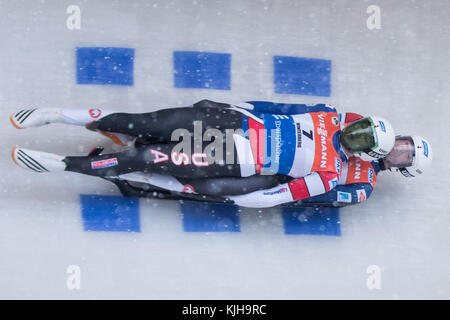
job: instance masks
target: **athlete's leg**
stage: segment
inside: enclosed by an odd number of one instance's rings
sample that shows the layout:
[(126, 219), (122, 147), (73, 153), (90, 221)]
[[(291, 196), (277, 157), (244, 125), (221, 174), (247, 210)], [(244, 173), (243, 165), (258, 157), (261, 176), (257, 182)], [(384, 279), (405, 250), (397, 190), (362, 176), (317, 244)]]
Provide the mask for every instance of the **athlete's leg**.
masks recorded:
[[(92, 109), (87, 110), (65, 109), (60, 109), (58, 121), (53, 121), (71, 125), (85, 126), (90, 123), (96, 120), (115, 113), (117, 112), (111, 110), (97, 109)], [(115, 143), (124, 146), (131, 145), (135, 138), (135, 137), (125, 134), (113, 132), (107, 132), (100, 130), (95, 130), (99, 133), (111, 139)]]
[(239, 177), (241, 173), (240, 165), (237, 163), (235, 151), (233, 163), (227, 164), (221, 164), (213, 162), (209, 154), (198, 154), (192, 153), (192, 156), (183, 153), (171, 154), (176, 143), (164, 143), (148, 145), (117, 153), (103, 155), (78, 157), (68, 156), (62, 160), (66, 165), (65, 170), (74, 172), (103, 177), (112, 177), (127, 173), (139, 171), (142, 172), (151, 172), (170, 175), (182, 178), (201, 178), (223, 176), (229, 176)]
[(237, 195), (244, 194), (259, 190), (267, 189), (292, 180), (294, 178), (284, 175), (253, 175), (248, 177), (227, 177), (207, 178), (187, 179), (181, 178), (177, 179), (184, 185), (188, 185), (192, 187), (193, 191), (199, 194), (214, 195)]
[[(75, 109), (49, 108), (36, 108), (32, 109), (23, 109), (12, 114), (10, 118), (11, 122), (16, 128), (21, 129), (32, 127), (37, 127), (52, 123), (62, 123), (72, 125), (84, 126), (89, 123), (99, 120), (111, 114), (119, 112), (101, 108), (81, 109), (83, 110)], [(201, 100), (186, 109), (202, 109), (208, 112), (212, 109), (223, 109), (231, 106), (228, 104), (215, 102), (208, 100)], [(140, 117), (141, 114), (132, 114), (133, 116)], [(158, 115), (154, 113), (153, 118), (158, 117)], [(122, 115), (126, 115), (126, 113), (119, 113)], [(161, 119), (165, 120), (163, 116)], [(132, 116), (130, 119), (134, 119)]]
[(13, 125), (20, 129), (40, 126), (51, 123), (61, 123), (73, 125), (84, 126), (91, 130), (104, 134), (119, 144), (127, 144), (120, 141), (129, 139), (123, 139), (123, 134), (139, 138), (141, 142), (148, 140), (152, 142), (170, 142), (174, 130), (183, 128), (194, 135), (194, 121), (200, 129), (198, 133), (203, 135), (206, 130), (213, 128), (223, 131), (227, 129), (237, 129), (242, 127), (242, 114), (226, 107), (230, 105), (203, 100), (191, 107), (163, 109), (147, 113), (125, 113), (95, 108), (86, 110), (49, 108), (22, 110), (12, 115), (10, 119)]
[(116, 111), (100, 109), (97, 108), (80, 110), (76, 109), (46, 108), (38, 108), (34, 109), (29, 109), (21, 110), (11, 115), (10, 119), (12, 123), (16, 128), (21, 129), (32, 127), (37, 127), (52, 123), (62, 123), (72, 125), (84, 126), (91, 122), (102, 118), (103, 117), (116, 112)]
[[(54, 108), (44, 108), (40, 109), (34, 109), (22, 110), (11, 115), (10, 120), (14, 127), (18, 129), (23, 129), (31, 127), (37, 127), (52, 123), (62, 123), (72, 125), (83, 126), (94, 121), (110, 114), (115, 113), (115, 111), (100, 109), (87, 109), (83, 110)], [(105, 132), (98, 130), (98, 132), (108, 137), (118, 144), (124, 146), (130, 145), (135, 139), (135, 137), (131, 137), (127, 135), (110, 132)]]
[(234, 110), (225, 108), (198, 108), (182, 107), (180, 108), (163, 109), (152, 112), (139, 114), (121, 113), (114, 113), (106, 116), (87, 125), (87, 128), (91, 130), (99, 130), (107, 132), (113, 132), (126, 134), (140, 138), (148, 138), (160, 141), (170, 142), (173, 132), (178, 129), (186, 129), (189, 133), (194, 134), (194, 125), (202, 136), (207, 129), (217, 129), (221, 131), (228, 129), (235, 129), (242, 128), (242, 114)]

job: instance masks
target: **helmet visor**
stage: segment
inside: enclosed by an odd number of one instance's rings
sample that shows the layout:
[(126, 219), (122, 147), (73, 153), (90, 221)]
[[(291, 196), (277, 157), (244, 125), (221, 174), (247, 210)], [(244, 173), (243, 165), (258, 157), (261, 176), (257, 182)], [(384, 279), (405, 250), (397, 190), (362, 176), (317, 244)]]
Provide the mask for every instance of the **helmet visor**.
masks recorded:
[(415, 148), (414, 143), (411, 137), (407, 136), (397, 136), (395, 142), (394, 146), (390, 153), (386, 156), (386, 160), (390, 167), (397, 167), (399, 168), (412, 166), (414, 161), (415, 155)]
[(352, 153), (357, 153), (370, 150), (377, 147), (376, 133), (374, 127), (372, 120), (369, 118), (363, 118), (353, 122), (346, 127), (342, 130), (341, 141), (342, 144), (346, 150)]

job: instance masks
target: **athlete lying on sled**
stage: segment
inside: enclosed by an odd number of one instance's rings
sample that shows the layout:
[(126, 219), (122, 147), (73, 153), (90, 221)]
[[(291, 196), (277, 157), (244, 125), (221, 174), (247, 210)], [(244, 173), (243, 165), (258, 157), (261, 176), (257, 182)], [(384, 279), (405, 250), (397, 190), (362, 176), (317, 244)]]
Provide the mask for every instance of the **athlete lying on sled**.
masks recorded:
[[(122, 194), (129, 197), (141, 197), (165, 199), (182, 199), (198, 201), (230, 203), (236, 203), (244, 206), (247, 202), (251, 202), (263, 198), (265, 194), (282, 193), (287, 192), (286, 187), (281, 185), (295, 178), (283, 175), (257, 175), (241, 178), (226, 177), (220, 178), (182, 179), (170, 176), (157, 174), (137, 175), (132, 173), (127, 176), (129, 180), (119, 179), (107, 179), (117, 185)], [(384, 158), (373, 162), (364, 161), (357, 157), (352, 157), (343, 163), (342, 173), (335, 188), (323, 194), (290, 203), (288, 205), (306, 207), (312, 206), (329, 207), (341, 207), (365, 201), (370, 197), (376, 182), (378, 172), (387, 170), (399, 173), (406, 177), (414, 177), (420, 174), (430, 165), (432, 156), (429, 142), (418, 136), (397, 136), (394, 147), (390, 153)], [(236, 195), (240, 196), (226, 197), (222, 195)], [(252, 190), (257, 192), (248, 193)]]
[[(255, 102), (232, 105), (203, 100), (191, 107), (167, 109), (141, 114), (128, 114), (96, 109), (86, 110), (42, 109), (22, 110), (12, 115), (10, 119), (14, 126), (20, 129), (55, 122), (79, 125), (85, 125), (88, 129), (98, 131), (112, 138), (115, 142), (125, 146), (131, 136), (135, 147), (118, 153), (102, 155), (97, 152), (84, 157), (62, 156), (14, 147), (12, 157), (19, 166), (39, 172), (63, 170), (98, 176), (119, 184), (123, 181), (147, 182), (150, 172), (153, 177), (163, 175), (169, 184), (171, 178), (196, 180), (246, 178), (249, 185), (221, 197), (240, 205), (252, 207), (267, 207), (324, 194), (335, 188), (342, 173), (343, 161), (354, 155), (366, 160), (380, 159), (390, 152), (394, 144), (394, 131), (386, 120), (375, 117), (362, 118), (355, 121), (355, 114), (347, 114), (341, 122), (335, 109), (327, 105), (276, 104), (268, 102)], [(253, 180), (271, 182), (284, 192), (273, 192), (272, 188), (261, 190), (261, 182), (251, 184)], [(198, 191), (187, 186), (180, 191), (185, 197), (198, 198)], [(212, 197), (200, 195), (201, 199), (208, 200)], [(175, 142), (181, 137), (183, 144)], [(226, 150), (225, 162), (222, 150)]]

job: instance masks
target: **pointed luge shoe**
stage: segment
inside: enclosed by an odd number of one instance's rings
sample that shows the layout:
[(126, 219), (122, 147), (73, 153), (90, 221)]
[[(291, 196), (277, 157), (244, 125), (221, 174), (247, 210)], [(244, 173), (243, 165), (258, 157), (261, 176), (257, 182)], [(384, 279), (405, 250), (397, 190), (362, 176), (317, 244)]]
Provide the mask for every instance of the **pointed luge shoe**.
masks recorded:
[(27, 109), (21, 110), (15, 113), (10, 116), (10, 120), (13, 126), (18, 129), (22, 129), (30, 127), (37, 127), (45, 125), (54, 122), (59, 122), (61, 119), (60, 109), (54, 108), (45, 108), (39, 109)]
[(26, 169), (41, 173), (41, 172), (62, 171), (66, 168), (66, 163), (62, 160), (66, 157), (58, 155), (39, 151), (30, 150), (18, 147), (14, 147), (11, 156), (14, 163), (23, 168)]

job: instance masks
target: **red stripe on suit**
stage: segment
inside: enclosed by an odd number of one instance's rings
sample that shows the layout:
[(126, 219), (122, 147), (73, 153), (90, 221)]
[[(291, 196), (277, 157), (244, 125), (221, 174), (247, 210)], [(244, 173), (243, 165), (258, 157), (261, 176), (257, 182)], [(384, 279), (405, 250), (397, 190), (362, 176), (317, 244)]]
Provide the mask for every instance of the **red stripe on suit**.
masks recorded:
[(260, 173), (264, 164), (265, 140), (264, 124), (260, 123), (249, 117), (248, 120), (249, 136), (253, 157), (255, 161), (256, 168), (256, 173)]
[(309, 193), (308, 189), (304, 180), (304, 178), (299, 178), (288, 183), (289, 188), (291, 192), (292, 196), (294, 200), (299, 200), (307, 198), (310, 196)]

